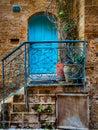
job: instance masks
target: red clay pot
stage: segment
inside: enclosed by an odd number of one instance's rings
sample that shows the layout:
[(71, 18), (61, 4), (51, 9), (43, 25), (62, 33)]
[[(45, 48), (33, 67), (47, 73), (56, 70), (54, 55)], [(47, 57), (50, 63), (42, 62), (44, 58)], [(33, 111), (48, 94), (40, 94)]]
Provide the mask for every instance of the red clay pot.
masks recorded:
[(63, 79), (65, 78), (64, 73), (64, 69), (63, 71), (64, 67), (64, 64), (62, 63), (58, 63), (56, 66), (56, 71), (58, 78)]

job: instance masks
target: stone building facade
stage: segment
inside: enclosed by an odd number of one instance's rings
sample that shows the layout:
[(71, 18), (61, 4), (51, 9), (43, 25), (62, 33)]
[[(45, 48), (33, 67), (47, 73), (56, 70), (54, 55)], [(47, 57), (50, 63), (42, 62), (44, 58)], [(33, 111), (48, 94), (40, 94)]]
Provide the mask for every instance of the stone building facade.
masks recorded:
[[(98, 0), (73, 0), (73, 15), (76, 16), (78, 12), (80, 17), (79, 22), (78, 31), (79, 29), (79, 39), (83, 39), (87, 40), (86, 46), (87, 50), (86, 72), (86, 83), (87, 95), (89, 95), (89, 129), (92, 130), (98, 130)], [(29, 97), (29, 109), (26, 109), (25, 104), (25, 96), (23, 93), (19, 95), (15, 95), (11, 101), (11, 102), (6, 104), (7, 112), (6, 123), (6, 127), (15, 127), (15, 128), (31, 126), (29, 127), (34, 128), (40, 128), (39, 117), (44, 120), (49, 120), (53, 123), (51, 124), (54, 125), (56, 120), (56, 116), (55, 111), (56, 111), (55, 104), (56, 97), (55, 94), (59, 92), (59, 93), (63, 92), (68, 93), (78, 93), (82, 94), (82, 92), (83, 88), (78, 86), (79, 87), (63, 87), (59, 86), (53, 87), (42, 87), (38, 86), (36, 87), (32, 87), (28, 89)], [(16, 47), (25, 41), (28, 41), (28, 22), (29, 18), (36, 14), (40, 13), (44, 13), (50, 2), (50, 0), (0, 0), (0, 59)], [(33, 108), (37, 105), (34, 106), (34, 104), (38, 104), (42, 103), (43, 105), (43, 101), (44, 103), (43, 107), (46, 108), (50, 103), (50, 105), (52, 109), (52, 113), (44, 114), (40, 115), (39, 116)], [(13, 11), (13, 7), (17, 5), (20, 6), (20, 12), (15, 12)], [(57, 16), (57, 10), (55, 9), (56, 10), (52, 13), (56, 16)], [(2, 64), (0, 61), (0, 72), (2, 72), (2, 67), (1, 69)], [(0, 91), (2, 86), (1, 79), (3, 78), (0, 78)]]

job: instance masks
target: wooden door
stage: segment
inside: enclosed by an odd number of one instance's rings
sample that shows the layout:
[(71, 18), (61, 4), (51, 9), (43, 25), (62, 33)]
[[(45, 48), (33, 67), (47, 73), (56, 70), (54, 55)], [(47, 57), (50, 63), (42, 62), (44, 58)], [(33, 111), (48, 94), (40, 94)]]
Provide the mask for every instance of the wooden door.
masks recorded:
[[(30, 46), (30, 49), (31, 47), (29, 56), (30, 66), (30, 71), (31, 75), (32, 73), (36, 74), (43, 73), (47, 74), (48, 73), (56, 73), (56, 65), (58, 58), (58, 50), (57, 52), (58, 44), (56, 43), (35, 43)], [(37, 15), (33, 17), (29, 20), (29, 26), (28, 37), (29, 41), (54, 41), (58, 40), (58, 37), (57, 30), (54, 24), (49, 21), (45, 15), (41, 14), (38, 14), (40, 15)]]

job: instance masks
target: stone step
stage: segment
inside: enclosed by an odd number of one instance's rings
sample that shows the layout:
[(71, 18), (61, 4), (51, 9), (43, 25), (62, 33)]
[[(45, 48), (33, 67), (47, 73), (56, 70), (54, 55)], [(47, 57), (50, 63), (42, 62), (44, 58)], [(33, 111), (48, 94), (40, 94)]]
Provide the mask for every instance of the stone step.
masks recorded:
[(40, 126), (44, 121), (44, 123), (47, 122), (55, 123), (55, 119), (53, 114), (53, 116), (50, 115), (49, 117), (49, 114), (47, 118), (47, 115), (43, 115), (35, 114), (37, 115), (31, 114), (26, 114), (20, 113), (22, 114), (18, 113), (16, 114), (12, 113), (11, 116), (11, 121), (10, 119), (11, 128), (14, 124), (14, 128), (18, 126), (24, 127), (22, 126), (26, 127), (24, 126), (30, 126), (31, 128), (31, 124), (33, 129), (36, 128), (38, 128), (38, 125), (40, 128)]
[(13, 103), (25, 103), (25, 95), (23, 94), (19, 94), (21, 95), (18, 94), (16, 95), (14, 95), (13, 99)]

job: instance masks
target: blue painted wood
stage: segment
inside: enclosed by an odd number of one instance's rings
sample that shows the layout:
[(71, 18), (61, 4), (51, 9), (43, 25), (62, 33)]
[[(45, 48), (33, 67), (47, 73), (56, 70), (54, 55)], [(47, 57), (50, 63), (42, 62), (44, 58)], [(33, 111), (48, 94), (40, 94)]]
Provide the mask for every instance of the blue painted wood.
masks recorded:
[[(30, 73), (56, 73), (56, 65), (58, 58), (58, 54), (57, 49), (53, 49), (53, 48), (57, 48), (58, 47), (58, 43), (36, 43), (30, 46), (30, 57), (29, 55), (30, 63)], [(41, 14), (40, 14), (38, 15), (37, 15), (33, 17), (29, 20), (29, 38), (28, 36), (29, 41), (49, 41), (54, 40), (54, 41), (58, 40), (58, 37), (57, 30), (54, 24), (49, 21), (45, 15)]]

